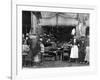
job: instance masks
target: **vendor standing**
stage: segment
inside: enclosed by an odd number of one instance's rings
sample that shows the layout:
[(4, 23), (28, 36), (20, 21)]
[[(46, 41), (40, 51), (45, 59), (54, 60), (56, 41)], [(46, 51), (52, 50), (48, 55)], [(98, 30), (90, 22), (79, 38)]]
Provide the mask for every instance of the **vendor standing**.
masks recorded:
[(32, 35), (32, 33), (29, 37), (29, 40), (30, 50), (29, 54), (31, 55), (32, 63), (32, 65), (40, 61), (38, 57), (38, 53), (40, 52), (40, 46), (37, 35)]
[(78, 56), (79, 58), (78, 54), (79, 50), (78, 52), (78, 48), (77, 44), (76, 39), (74, 39), (72, 45), (70, 57), (70, 61), (71, 61), (77, 62), (78, 60)]

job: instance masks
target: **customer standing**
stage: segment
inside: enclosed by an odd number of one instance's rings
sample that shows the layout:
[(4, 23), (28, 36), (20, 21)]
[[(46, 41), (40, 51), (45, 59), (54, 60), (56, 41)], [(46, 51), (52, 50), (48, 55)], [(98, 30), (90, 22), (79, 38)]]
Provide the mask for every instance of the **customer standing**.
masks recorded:
[(40, 54), (41, 59), (40, 57), (41, 61), (42, 63), (43, 61), (43, 56), (45, 49), (45, 47), (42, 41), (44, 40), (41, 38), (40, 39), (40, 49), (41, 47)]
[(80, 63), (84, 63), (86, 52), (85, 53), (86, 47), (86, 43), (85, 39), (86, 39), (83, 35), (79, 40), (79, 61)]

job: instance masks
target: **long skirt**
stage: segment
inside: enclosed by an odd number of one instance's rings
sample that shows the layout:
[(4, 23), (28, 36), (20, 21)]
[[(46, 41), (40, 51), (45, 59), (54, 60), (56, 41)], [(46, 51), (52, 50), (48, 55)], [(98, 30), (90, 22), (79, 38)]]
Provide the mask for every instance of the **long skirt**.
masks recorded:
[(89, 47), (87, 45), (86, 50), (85, 62), (86, 61), (90, 62), (89, 61)]
[(74, 45), (71, 49), (70, 59), (71, 58), (78, 58), (78, 49), (77, 45)]

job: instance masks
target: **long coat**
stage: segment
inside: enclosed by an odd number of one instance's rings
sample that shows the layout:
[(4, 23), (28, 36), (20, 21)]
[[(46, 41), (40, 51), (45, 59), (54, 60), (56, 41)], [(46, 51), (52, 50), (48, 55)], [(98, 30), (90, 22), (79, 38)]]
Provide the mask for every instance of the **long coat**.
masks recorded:
[(40, 49), (40, 45), (38, 41), (36, 40), (38, 39), (29, 39), (30, 50), (30, 54), (31, 56), (35, 56), (39, 53)]

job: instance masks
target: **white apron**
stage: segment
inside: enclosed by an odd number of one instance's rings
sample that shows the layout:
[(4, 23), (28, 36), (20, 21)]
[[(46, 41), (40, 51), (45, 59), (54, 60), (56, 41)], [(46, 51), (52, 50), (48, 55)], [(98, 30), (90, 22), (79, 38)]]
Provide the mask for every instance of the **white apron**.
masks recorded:
[(34, 58), (34, 62), (40, 62), (39, 54), (38, 56), (37, 54)]
[(71, 58), (78, 58), (78, 49), (77, 45), (73, 45), (71, 49), (70, 59)]

